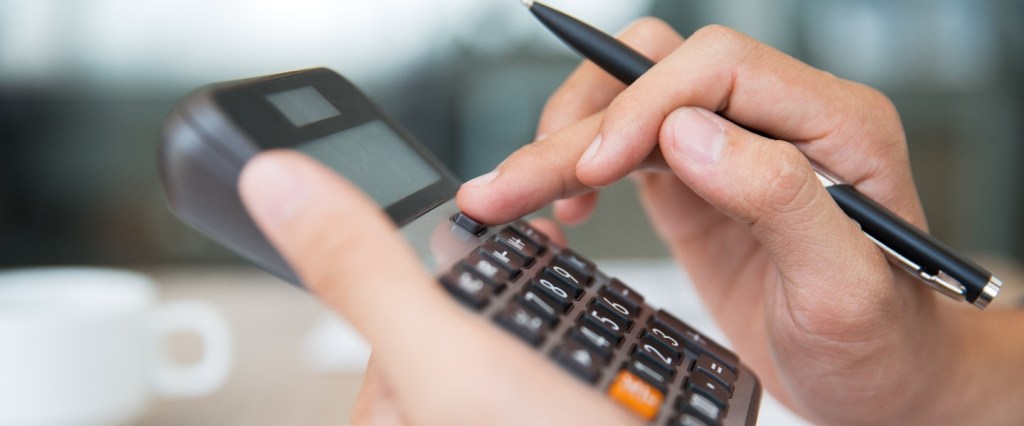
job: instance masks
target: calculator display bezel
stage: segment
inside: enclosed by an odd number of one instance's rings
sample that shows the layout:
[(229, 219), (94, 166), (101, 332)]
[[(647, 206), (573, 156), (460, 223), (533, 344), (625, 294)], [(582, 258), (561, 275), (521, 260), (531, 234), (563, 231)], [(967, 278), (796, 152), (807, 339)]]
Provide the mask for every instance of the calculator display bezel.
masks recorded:
[[(450, 172), (427, 150), (385, 114), (353, 85), (338, 74), (326, 69), (313, 69), (234, 85), (211, 93), (212, 102), (261, 150), (284, 148), (296, 148), (304, 144), (375, 121), (383, 122), (410, 151), (429, 166), (439, 177), (437, 181), (410, 194), (386, 206), (381, 206), (398, 226), (404, 225), (454, 196), (461, 182)], [(339, 111), (338, 115), (300, 126), (294, 124), (268, 100), (266, 96), (304, 87), (312, 87)]]

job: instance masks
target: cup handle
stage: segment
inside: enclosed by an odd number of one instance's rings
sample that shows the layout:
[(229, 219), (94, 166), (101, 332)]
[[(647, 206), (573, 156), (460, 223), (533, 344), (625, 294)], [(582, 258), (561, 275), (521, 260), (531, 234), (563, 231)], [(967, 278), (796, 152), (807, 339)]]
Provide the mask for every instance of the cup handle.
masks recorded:
[[(194, 397), (208, 394), (221, 386), (231, 371), (232, 357), (232, 345), (230, 331), (226, 321), (219, 311), (207, 303), (195, 301), (176, 301), (160, 305), (153, 313), (150, 320), (153, 338), (155, 341), (154, 366), (151, 374), (153, 390), (157, 395), (168, 397)], [(167, 343), (170, 334), (181, 331), (197, 333), (202, 343), (203, 355), (200, 361), (192, 365), (180, 365), (172, 361)]]

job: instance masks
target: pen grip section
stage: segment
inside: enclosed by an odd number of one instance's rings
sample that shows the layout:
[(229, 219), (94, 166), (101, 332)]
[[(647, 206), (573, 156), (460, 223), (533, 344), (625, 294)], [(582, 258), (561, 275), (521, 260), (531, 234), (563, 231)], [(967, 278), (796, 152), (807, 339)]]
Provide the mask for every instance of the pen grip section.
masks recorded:
[(959, 255), (946, 245), (864, 195), (848, 184), (840, 184), (827, 187), (829, 193), (845, 213), (860, 224), (863, 231), (870, 236), (919, 266), (921, 272), (931, 275), (936, 275), (941, 271), (960, 282), (966, 289), (965, 299), (969, 302), (974, 303), (992, 276), (989, 272), (965, 257)]

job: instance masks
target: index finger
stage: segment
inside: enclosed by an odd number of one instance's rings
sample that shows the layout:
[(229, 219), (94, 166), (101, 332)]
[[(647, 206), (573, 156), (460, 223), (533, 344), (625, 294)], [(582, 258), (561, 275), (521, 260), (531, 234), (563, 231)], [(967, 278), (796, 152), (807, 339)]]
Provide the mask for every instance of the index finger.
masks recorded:
[(474, 219), (490, 224), (505, 223), (537, 210), (554, 200), (580, 194), (593, 188), (583, 184), (577, 179), (575, 165), (585, 149), (587, 142), (595, 136), (601, 118), (601, 114), (595, 114), (541, 140), (531, 143), (516, 151), (492, 172), (465, 183), (460, 189), (456, 197), (459, 208)]
[(923, 219), (909, 170), (903, 130), (893, 106), (884, 95), (863, 85), (840, 79), (826, 72), (816, 69), (734, 30), (711, 25), (695, 33), (672, 54), (656, 65), (616, 98), (609, 107), (595, 143), (599, 148), (596, 155), (582, 160), (577, 169), (580, 180), (589, 185), (605, 185), (620, 179), (640, 164), (658, 141), (658, 132), (666, 116), (679, 107), (694, 106), (717, 112), (735, 123), (796, 144), (807, 155), (887, 205), (921, 223)]
[[(504, 223), (539, 209), (552, 201), (581, 194), (593, 188), (579, 182), (575, 174), (575, 165), (596, 132), (599, 119), (594, 117), (626, 87), (591, 62), (585, 60), (550, 97), (542, 113), (537, 132), (544, 137), (516, 151), (493, 172), (469, 182), (460, 189), (457, 199), (461, 209), (475, 219), (488, 223)], [(621, 41), (655, 60), (660, 60), (673, 51), (682, 41), (682, 37), (663, 21), (653, 18), (643, 18), (630, 25), (619, 37)]]

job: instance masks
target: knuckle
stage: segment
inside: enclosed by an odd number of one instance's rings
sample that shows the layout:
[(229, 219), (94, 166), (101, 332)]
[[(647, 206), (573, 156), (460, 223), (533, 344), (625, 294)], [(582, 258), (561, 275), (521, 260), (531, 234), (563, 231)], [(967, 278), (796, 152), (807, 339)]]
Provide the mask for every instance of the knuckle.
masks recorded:
[(572, 88), (564, 85), (552, 94), (547, 100), (542, 110), (539, 128), (543, 128), (545, 133), (550, 133), (561, 129), (549, 129), (558, 118), (567, 111), (572, 109), (573, 101), (579, 97)]
[(604, 130), (611, 128), (623, 132), (628, 135), (635, 133), (638, 126), (645, 121), (649, 121), (635, 114), (639, 111), (641, 112), (646, 111), (650, 102), (645, 97), (646, 93), (639, 93), (627, 90), (614, 99), (609, 106), (605, 115), (603, 126)]
[(515, 161), (519, 161), (522, 159), (526, 159), (533, 162), (536, 159), (542, 159), (550, 156), (550, 150), (545, 146), (552, 141), (545, 139), (532, 142), (524, 145), (506, 161), (508, 162)]
[(722, 25), (712, 24), (703, 27), (699, 29), (690, 37), (690, 41), (708, 45), (713, 47), (717, 50), (729, 52), (739, 50), (744, 50), (749, 49), (757, 43), (744, 34), (731, 28)]
[(794, 147), (788, 143), (776, 141), (776, 155), (781, 158), (776, 158), (765, 164), (772, 164), (766, 170), (766, 174), (760, 177), (761, 185), (751, 187), (760, 189), (755, 192), (755, 203), (764, 214), (782, 214), (800, 209), (809, 203), (813, 180), (810, 176), (810, 167), (805, 157)]
[[(548, 192), (547, 195), (556, 198), (564, 198), (571, 194), (569, 182), (575, 179), (575, 169), (563, 167), (561, 163), (562, 159), (552, 145), (565, 141), (560, 139), (556, 141), (552, 138), (533, 142), (525, 145), (513, 155), (515, 156), (506, 161), (514, 167), (521, 166), (520, 171), (537, 176), (541, 180), (537, 188), (544, 188), (543, 192)], [(499, 202), (502, 209), (509, 209), (521, 201), (516, 197), (501, 197)], [(549, 171), (558, 171), (553, 174)]]
[(857, 98), (856, 109), (862, 111), (856, 124), (863, 132), (866, 140), (873, 141), (870, 147), (874, 152), (873, 158), (904, 158), (907, 154), (904, 132), (898, 110), (890, 98), (882, 92), (872, 87), (855, 82), (855, 93)]
[(723, 63), (735, 79), (735, 74), (740, 73), (742, 68), (757, 62), (769, 55), (774, 50), (743, 33), (725, 26), (714, 24), (703, 27), (695, 32), (687, 42), (691, 48), (711, 60)]
[(865, 107), (869, 111), (873, 111), (875, 117), (884, 119), (888, 122), (899, 121), (899, 115), (895, 105), (889, 97), (879, 90), (869, 86), (857, 83), (859, 94)]
[(662, 38), (668, 35), (675, 35), (676, 31), (666, 22), (658, 18), (648, 16), (637, 19), (628, 25), (626, 30), (622, 34), (621, 38), (629, 40), (635, 39), (644, 40), (654, 40)]

